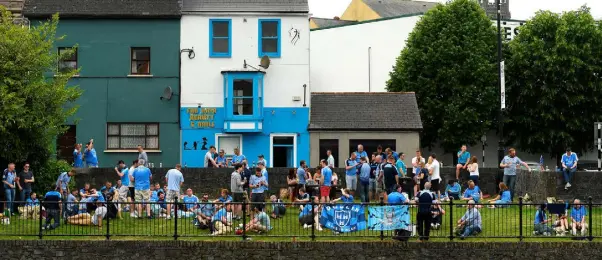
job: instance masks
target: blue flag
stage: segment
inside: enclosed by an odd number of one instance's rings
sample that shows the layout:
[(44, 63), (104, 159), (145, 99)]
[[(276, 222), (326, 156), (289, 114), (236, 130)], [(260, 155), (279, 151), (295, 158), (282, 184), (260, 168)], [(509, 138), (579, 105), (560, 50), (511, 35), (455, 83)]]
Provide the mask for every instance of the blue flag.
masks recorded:
[(398, 205), (394, 206), (370, 206), (368, 209), (369, 213), (368, 224), (368, 230), (387, 230), (406, 229), (410, 224), (410, 217), (407, 205)]
[(320, 224), (324, 227), (332, 230), (338, 232), (351, 232), (358, 231), (366, 229), (366, 219), (363, 205), (343, 204), (338, 204), (334, 205), (326, 205), (323, 207), (320, 219)]

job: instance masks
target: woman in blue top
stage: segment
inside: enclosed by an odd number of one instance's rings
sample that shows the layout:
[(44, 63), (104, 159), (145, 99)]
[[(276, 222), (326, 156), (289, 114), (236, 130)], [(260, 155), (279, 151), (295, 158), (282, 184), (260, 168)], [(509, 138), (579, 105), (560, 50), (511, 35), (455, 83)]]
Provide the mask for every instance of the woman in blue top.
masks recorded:
[(548, 236), (552, 235), (553, 231), (552, 227), (549, 226), (548, 223), (551, 220), (547, 218), (546, 209), (546, 204), (541, 204), (540, 208), (537, 211), (535, 215), (534, 224), (534, 230), (533, 235), (541, 235)]
[[(500, 193), (493, 199), (492, 198), (489, 202), (492, 204), (496, 204), (500, 206), (497, 207), (502, 207), (501, 203), (502, 204), (507, 204), (511, 203), (511, 193), (505, 183), (501, 182), (499, 184)], [(488, 207), (491, 208), (496, 208), (494, 207), (496, 206), (492, 205)]]

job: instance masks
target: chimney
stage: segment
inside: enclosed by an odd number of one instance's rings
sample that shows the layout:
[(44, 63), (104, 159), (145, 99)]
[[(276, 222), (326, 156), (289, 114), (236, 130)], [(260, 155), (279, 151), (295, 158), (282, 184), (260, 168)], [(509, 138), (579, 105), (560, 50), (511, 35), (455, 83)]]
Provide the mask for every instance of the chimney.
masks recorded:
[(336, 20), (340, 20), (340, 17), (338, 16), (336, 16), (332, 19)]

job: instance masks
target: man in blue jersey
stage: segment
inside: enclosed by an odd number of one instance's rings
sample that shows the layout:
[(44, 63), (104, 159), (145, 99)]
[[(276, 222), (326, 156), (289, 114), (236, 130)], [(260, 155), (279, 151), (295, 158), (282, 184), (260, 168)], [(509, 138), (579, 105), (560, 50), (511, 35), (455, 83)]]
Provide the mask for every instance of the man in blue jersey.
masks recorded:
[[(64, 199), (65, 198), (69, 195), (69, 183), (71, 179), (75, 174), (76, 172), (75, 167), (68, 172), (62, 172), (59, 176), (57, 180), (55, 185), (57, 190), (61, 195)], [(66, 209), (66, 205), (62, 205), (65, 207)]]
[(170, 169), (166, 174), (165, 178), (168, 185), (167, 188), (166, 200), (167, 204), (167, 213), (168, 211), (167, 219), (171, 219), (171, 215), (170, 217), (172, 203), (176, 202), (179, 199), (181, 187), (184, 182), (183, 174), (181, 172), (181, 165), (177, 163), (175, 169)]
[(581, 232), (581, 236), (585, 236), (587, 233), (588, 226), (586, 222), (587, 211), (583, 205), (581, 205), (581, 201), (579, 199), (575, 199), (570, 213), (572, 232), (573, 236), (577, 236), (577, 231), (580, 230)]
[(328, 168), (328, 163), (326, 160), (322, 159), (320, 163), (322, 167), (322, 179), (320, 182), (321, 186), (320, 188), (321, 202), (323, 203), (327, 202), (326, 203), (330, 202), (330, 193), (332, 181), (332, 171), (329, 166)]
[(84, 167), (83, 162), (83, 155), (81, 150), (82, 148), (82, 144), (75, 144), (74, 150), (73, 152), (74, 162), (73, 167), (78, 168), (82, 168)]
[(300, 165), (297, 169), (297, 180), (298, 178), (297, 190), (298, 190), (305, 187), (306, 182), (308, 178), (307, 177), (306, 169), (307, 167), (305, 159), (300, 161)]
[[(57, 188), (56, 190), (50, 191), (45, 194), (44, 205), (47, 215), (45, 225), (41, 227), (44, 230), (51, 230), (56, 228), (60, 226), (60, 216), (62, 197)], [(50, 224), (53, 219), (54, 223), (52, 225)]]
[(239, 148), (235, 148), (234, 151), (234, 156), (232, 158), (232, 164), (240, 164), (244, 161), (242, 160), (246, 160), (246, 157), (240, 153), (240, 152)]
[(211, 234), (212, 236), (221, 235), (232, 231), (232, 220), (231, 216), (229, 216), (232, 211), (231, 204), (227, 203), (225, 206), (213, 215), (212, 220), (212, 227), (213, 233)]
[(574, 153), (572, 153), (570, 148), (567, 148), (565, 154), (563, 154), (561, 159), (563, 176), (564, 176), (565, 186), (565, 190), (569, 190), (567, 189), (571, 187), (571, 181), (573, 176), (577, 169), (577, 165), (578, 159), (577, 155)]
[(84, 153), (84, 158), (86, 162), (87, 167), (91, 168), (95, 168), (98, 167), (98, 160), (97, 156), (96, 151), (94, 148), (93, 139), (91, 139), (86, 145), (86, 149)]
[[(403, 204), (407, 204), (409, 202), (406, 197), (402, 194), (402, 187), (399, 185), (395, 184), (393, 188), (394, 191), (387, 196), (387, 203), (391, 206), (399, 206)], [(393, 239), (400, 240), (404, 240), (408, 236), (404, 237), (403, 230), (404, 229), (396, 229), (394, 233)], [(407, 213), (407, 208), (406, 211)]]
[(366, 151), (364, 151), (364, 148), (362, 144), (359, 144), (357, 148), (356, 155), (356, 162), (359, 163), (360, 163), (361, 158), (365, 157), (368, 158), (368, 155)]
[(252, 203), (251, 208), (258, 207), (262, 211), (264, 206), (265, 200), (265, 191), (268, 190), (268, 184), (266, 180), (262, 175), (262, 172), (260, 168), (256, 168), (256, 175), (251, 176), (250, 183), (250, 188), (252, 189), (251, 200)]
[[(135, 201), (142, 203), (142, 202), (149, 202), (150, 198), (150, 186), (152, 174), (149, 168), (145, 167), (145, 161), (141, 159), (138, 160), (139, 166), (135, 169), (133, 174), (130, 180), (135, 182)], [(142, 217), (142, 204), (137, 204), (137, 211), (138, 215), (133, 217)], [(152, 219), (150, 204), (147, 203), (146, 206), (147, 217)]]
[(466, 145), (462, 145), (460, 151), (458, 151), (457, 155), (458, 161), (457, 159), (456, 172), (456, 179), (460, 181), (460, 171), (467, 168), (468, 163), (471, 156), (469, 152), (467, 151), (467, 147)]
[(357, 167), (358, 163), (357, 160), (357, 156), (355, 152), (351, 152), (350, 158), (345, 161), (346, 176), (345, 181), (346, 179), (346, 187), (349, 191), (351, 195), (355, 195), (355, 192), (357, 188)]

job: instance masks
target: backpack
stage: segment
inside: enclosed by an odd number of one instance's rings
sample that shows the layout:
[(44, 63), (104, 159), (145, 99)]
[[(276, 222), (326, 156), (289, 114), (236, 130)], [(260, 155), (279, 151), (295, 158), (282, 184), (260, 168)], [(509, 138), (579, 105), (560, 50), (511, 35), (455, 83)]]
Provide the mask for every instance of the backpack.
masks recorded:
[(360, 175), (360, 182), (365, 185), (368, 184), (369, 184), (370, 172), (366, 173), (363, 173), (361, 170), (361, 168), (365, 165), (362, 163), (360, 167), (358, 167)]

